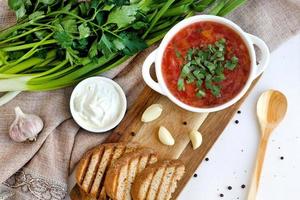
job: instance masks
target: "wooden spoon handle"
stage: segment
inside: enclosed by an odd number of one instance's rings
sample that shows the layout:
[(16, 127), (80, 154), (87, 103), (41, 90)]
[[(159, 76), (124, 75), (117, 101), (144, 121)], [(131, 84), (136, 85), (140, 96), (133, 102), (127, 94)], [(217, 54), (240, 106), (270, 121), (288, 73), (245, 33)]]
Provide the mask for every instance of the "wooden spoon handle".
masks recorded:
[(248, 200), (255, 200), (259, 184), (261, 174), (264, 160), (265, 155), (268, 141), (268, 137), (265, 137), (263, 136), (260, 141), (257, 154), (256, 161), (249, 189), (248, 194)]

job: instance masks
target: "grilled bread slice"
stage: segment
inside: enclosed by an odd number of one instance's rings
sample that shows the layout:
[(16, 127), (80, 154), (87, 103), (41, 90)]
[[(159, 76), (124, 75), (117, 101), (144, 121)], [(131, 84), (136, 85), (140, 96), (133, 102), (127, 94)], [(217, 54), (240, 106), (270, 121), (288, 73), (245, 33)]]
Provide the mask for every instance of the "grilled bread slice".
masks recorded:
[(131, 186), (137, 174), (141, 172), (147, 165), (157, 162), (157, 155), (152, 149), (148, 148), (140, 148), (130, 153), (125, 154), (115, 162), (113, 164), (109, 169), (106, 176), (104, 185), (106, 190), (107, 195), (114, 200), (132, 200), (130, 192), (131, 190)]
[(102, 144), (86, 152), (82, 159), (81, 159), (77, 168), (76, 175), (76, 180), (81, 189), (89, 195), (96, 198), (102, 199), (106, 199), (106, 194), (103, 185), (105, 178), (106, 172), (110, 165), (113, 163), (124, 154), (134, 151), (137, 147), (137, 144), (113, 143), (106, 144)]
[(132, 186), (131, 193), (133, 200), (169, 200), (174, 192), (177, 186), (177, 182), (182, 178), (185, 172), (185, 166), (181, 161), (177, 160), (166, 160), (164, 161), (160, 161), (154, 164), (147, 166), (141, 173), (137, 174), (136, 178)]
[[(79, 188), (80, 195), (78, 195), (78, 200), (80, 199), (81, 200), (112, 200), (106, 195), (107, 194), (102, 192), (105, 192), (105, 190), (101, 190), (101, 192), (98, 198), (92, 196), (81, 190), (83, 189)], [(101, 188), (104, 189), (104, 187)]]

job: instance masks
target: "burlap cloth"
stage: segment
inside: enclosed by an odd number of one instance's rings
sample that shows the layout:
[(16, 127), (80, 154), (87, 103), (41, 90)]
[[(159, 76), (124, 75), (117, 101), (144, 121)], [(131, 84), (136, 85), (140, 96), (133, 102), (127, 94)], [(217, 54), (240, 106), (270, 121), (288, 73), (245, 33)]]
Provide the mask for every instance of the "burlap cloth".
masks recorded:
[[(78, 127), (72, 119), (69, 110), (69, 99), (72, 88), (68, 88), (49, 92), (24, 92), (19, 95), (12, 101), (4, 106), (0, 107), (0, 184), (0, 200), (9, 199), (51, 199), (59, 200), (67, 197), (68, 177), (73, 171), (79, 159), (86, 150), (102, 142), (108, 134), (94, 134), (84, 131)], [(248, 0), (247, 4), (227, 17), (237, 23), (246, 31), (262, 38), (267, 43), (271, 50), (274, 50), (280, 43), (299, 32), (300, 28), (300, 0)], [(15, 143), (8, 137), (8, 128), (14, 119), (14, 107), (19, 106), (26, 112), (34, 113), (42, 117), (45, 123), (44, 129), (35, 143)], [(123, 65), (105, 75), (117, 81), (127, 93), (129, 107), (145, 86), (141, 76), (141, 66), (145, 57), (150, 50), (149, 49), (136, 57), (129, 63)], [(9, 12), (6, 0), (0, 0), (0, 28), (16, 22), (13, 13)]]

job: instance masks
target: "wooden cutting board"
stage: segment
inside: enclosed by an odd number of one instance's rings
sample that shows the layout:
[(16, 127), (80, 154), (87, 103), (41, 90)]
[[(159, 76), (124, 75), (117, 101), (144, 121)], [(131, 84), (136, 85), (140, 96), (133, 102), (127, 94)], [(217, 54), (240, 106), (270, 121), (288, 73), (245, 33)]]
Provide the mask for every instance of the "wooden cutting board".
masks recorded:
[[(225, 110), (213, 113), (205, 113), (201, 114), (188, 112), (180, 108), (174, 104), (167, 98), (146, 87), (129, 110), (121, 123), (106, 140), (106, 142), (114, 142), (123, 141), (127, 142), (132, 141), (140, 143), (141, 145), (153, 148), (158, 151), (160, 158), (164, 159), (168, 158), (179, 159), (183, 161), (186, 167), (186, 172), (184, 177), (179, 183), (176, 191), (173, 195), (173, 199), (176, 199), (188, 181), (193, 175), (195, 171), (205, 156), (217, 139), (221, 134), (244, 100), (257, 81), (256, 79), (247, 93), (239, 102)], [(159, 119), (149, 123), (141, 123), (141, 116), (145, 109), (155, 103), (160, 103), (163, 107), (163, 112)], [(161, 125), (166, 127), (172, 134), (175, 139), (175, 145), (171, 147), (163, 145), (159, 142), (157, 134), (158, 130)], [(199, 129), (203, 137), (203, 143), (197, 150), (193, 150), (187, 134), (194, 129)], [(91, 199), (84, 194), (76, 185), (70, 195), (72, 200), (84, 200)]]

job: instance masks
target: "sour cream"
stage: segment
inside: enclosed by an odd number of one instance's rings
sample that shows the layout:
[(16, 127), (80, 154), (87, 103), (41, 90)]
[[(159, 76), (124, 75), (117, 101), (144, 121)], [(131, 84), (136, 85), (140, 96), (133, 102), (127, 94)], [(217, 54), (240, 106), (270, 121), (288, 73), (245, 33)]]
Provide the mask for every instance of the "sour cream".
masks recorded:
[(124, 116), (126, 109), (126, 98), (124, 93), (121, 87), (115, 82), (110, 79), (102, 77), (91, 77), (80, 82), (75, 88), (71, 96), (70, 103), (70, 109), (73, 117), (77, 124), (83, 128), (89, 131), (94, 132), (104, 132), (109, 130), (113, 128), (118, 125)]

